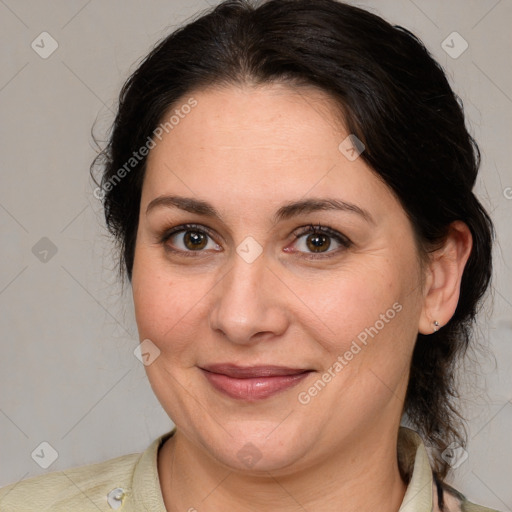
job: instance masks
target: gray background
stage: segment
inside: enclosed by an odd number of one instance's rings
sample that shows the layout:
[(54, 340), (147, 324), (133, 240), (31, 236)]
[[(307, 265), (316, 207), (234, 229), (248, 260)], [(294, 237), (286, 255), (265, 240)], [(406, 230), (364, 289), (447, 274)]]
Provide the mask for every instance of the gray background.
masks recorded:
[[(0, 369), (0, 485), (44, 473), (140, 451), (172, 425), (154, 397), (145, 376), (144, 367), (132, 354), (138, 342), (129, 289), (122, 294), (116, 279), (112, 248), (104, 229), (99, 202), (93, 197), (87, 169), (95, 153), (89, 132), (95, 122), (97, 135), (104, 136), (112, 118), (119, 87), (154, 43), (193, 14), (209, 6), (205, 1), (167, 0), (55, 1), (0, 0), (0, 71), (1, 153), (0, 222), (2, 238), (0, 281), (0, 326), (2, 334)], [(512, 0), (383, 0), (369, 0), (356, 3), (416, 32), (444, 67), (455, 90), (465, 103), (469, 127), (479, 142), (484, 158), (476, 192), (495, 220), (499, 239), (495, 252), (494, 286), (479, 321), (479, 340), (487, 349), (473, 353), (463, 372), (467, 386), (466, 412), (470, 421), (468, 457), (455, 472), (454, 484), (474, 501), (503, 510), (512, 510), (512, 376), (512, 302), (511, 255), (512, 175), (509, 162), (512, 110), (511, 36)], [(59, 453), (54, 463), (44, 471), (30, 455), (45, 440)], [(455, 30), (470, 44), (467, 50), (455, 59), (446, 53), (441, 43)], [(56, 51), (44, 60), (30, 45), (45, 30), (59, 43)], [(461, 49), (461, 39), (447, 39), (454, 53)], [(50, 48), (50, 39), (45, 39), (44, 52)]]

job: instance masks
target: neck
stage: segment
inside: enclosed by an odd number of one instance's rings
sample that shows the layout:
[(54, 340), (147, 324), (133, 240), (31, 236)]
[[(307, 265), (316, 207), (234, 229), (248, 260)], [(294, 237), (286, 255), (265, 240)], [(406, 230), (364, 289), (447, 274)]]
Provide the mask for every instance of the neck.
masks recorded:
[(165, 506), (168, 512), (234, 510), (245, 512), (257, 510), (262, 512), (275, 511), (277, 503), (281, 512), (295, 512), (299, 510), (314, 510), (354, 512), (378, 510), (382, 512), (398, 512), (407, 487), (400, 477), (397, 459), (396, 436), (385, 436), (391, 441), (386, 445), (382, 443), (383, 436), (374, 437), (375, 442), (357, 441), (333, 453), (328, 460), (323, 459), (321, 465), (311, 466), (304, 470), (279, 474), (268, 472), (257, 475), (249, 475), (232, 471), (207, 455), (177, 431), (161, 448), (158, 459), (158, 469)]

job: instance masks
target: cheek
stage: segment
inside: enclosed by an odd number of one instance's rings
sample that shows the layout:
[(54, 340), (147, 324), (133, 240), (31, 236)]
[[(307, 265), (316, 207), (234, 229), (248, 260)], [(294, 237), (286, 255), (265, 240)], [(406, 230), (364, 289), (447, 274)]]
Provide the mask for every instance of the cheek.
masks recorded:
[[(371, 263), (344, 272), (321, 286), (317, 283), (309, 287), (305, 302), (318, 313), (316, 322), (309, 335), (323, 348), (322, 365), (326, 371), (338, 362), (336, 383), (333, 388), (346, 388), (356, 384), (357, 396), (365, 395), (364, 389), (371, 395), (375, 390), (374, 386), (380, 379), (387, 384), (382, 390), (395, 388), (408, 366), (417, 332), (417, 320), (421, 307), (417, 288), (413, 278), (417, 269), (410, 260), (389, 262), (371, 257)], [(336, 373), (336, 367), (330, 371)]]
[(136, 252), (132, 282), (133, 296), (136, 318), (140, 339), (149, 338), (162, 351), (169, 350), (172, 344), (173, 352), (180, 351), (182, 346), (190, 346), (188, 338), (194, 325), (197, 325), (197, 317), (203, 313), (204, 305), (204, 300), (212, 284), (207, 276), (196, 279), (172, 271), (164, 265), (156, 262), (151, 251), (143, 248)]
[(312, 333), (324, 350), (322, 361), (322, 371), (335, 376), (327, 387), (322, 399), (317, 401), (317, 407), (322, 408), (322, 404), (336, 402), (340, 407), (341, 422), (351, 417), (351, 423), (357, 423), (362, 416), (372, 417), (386, 404), (399, 399), (404, 389), (417, 330), (413, 320), (417, 314), (417, 303), (415, 295), (405, 291), (403, 276), (401, 283), (397, 274), (395, 279), (377, 279), (375, 275), (367, 274), (344, 280), (338, 288), (336, 294), (319, 305), (323, 315), (323, 335)]
[[(344, 351), (354, 338), (377, 322), (381, 323), (380, 315), (385, 315), (389, 311), (388, 317), (394, 316), (395, 311), (392, 307), (400, 295), (399, 284), (395, 278), (393, 269), (389, 268), (372, 269), (368, 267), (351, 269), (332, 275), (328, 279), (308, 285), (304, 290), (303, 301), (306, 306), (316, 313), (316, 332), (325, 334), (318, 337), (328, 352), (337, 351)], [(297, 280), (295, 286), (299, 289), (300, 284)]]
[(132, 287), (135, 310), (136, 321), (141, 338), (159, 339), (158, 333), (163, 329), (163, 320), (166, 314), (165, 301), (165, 291), (167, 287), (166, 283), (163, 278), (154, 272), (139, 252), (135, 259), (132, 281)]

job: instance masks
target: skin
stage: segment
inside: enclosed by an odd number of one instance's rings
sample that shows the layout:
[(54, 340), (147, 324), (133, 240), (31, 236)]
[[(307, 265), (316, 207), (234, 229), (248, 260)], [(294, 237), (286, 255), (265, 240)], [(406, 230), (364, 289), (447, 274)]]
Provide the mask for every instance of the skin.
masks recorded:
[[(194, 92), (197, 105), (150, 151), (142, 193), (132, 283), (137, 323), (141, 340), (150, 339), (161, 353), (146, 369), (152, 388), (178, 431), (159, 451), (158, 468), (163, 498), (168, 511), (268, 510), (299, 511), (363, 510), (398, 511), (406, 489), (396, 464), (397, 437), (408, 377), (408, 368), (417, 333), (432, 334), (434, 319), (442, 326), (453, 316), (458, 299), (462, 272), (471, 249), (471, 235), (465, 223), (455, 222), (443, 247), (437, 251), (424, 269), (420, 265), (411, 224), (397, 199), (360, 157), (350, 162), (337, 147), (349, 135), (334, 114), (332, 101), (320, 90), (277, 85), (212, 88)], [(300, 384), (264, 400), (250, 402), (231, 399), (213, 389), (198, 367), (227, 362), (243, 366), (272, 364), (315, 370)], [(300, 404), (297, 394), (308, 390), (349, 348), (358, 335), (378, 320), (397, 302), (402, 308), (308, 404)], [(316, 211), (273, 222), (273, 215), (286, 202), (310, 198), (340, 198), (369, 212), (373, 222), (347, 211)], [(315, 259), (306, 233), (296, 240), (292, 232), (311, 223), (330, 227), (353, 242), (347, 248), (328, 237), (320, 258)], [(149, 203), (158, 197), (170, 194), (208, 201), (222, 216), (216, 218), (160, 205), (146, 212)], [(163, 232), (186, 223), (196, 223), (213, 231), (206, 247), (197, 252), (184, 243), (186, 230), (161, 243)], [(249, 235), (259, 243), (263, 252), (250, 264), (235, 251)], [(248, 442), (255, 446), (260, 460), (250, 467), (236, 455)]]

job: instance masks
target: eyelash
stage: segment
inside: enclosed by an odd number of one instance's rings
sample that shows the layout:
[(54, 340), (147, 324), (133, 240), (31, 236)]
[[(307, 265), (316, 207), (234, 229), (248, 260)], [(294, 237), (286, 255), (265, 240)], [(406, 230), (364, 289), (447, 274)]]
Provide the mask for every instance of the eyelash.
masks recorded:
[[(314, 234), (322, 234), (327, 235), (332, 238), (337, 242), (345, 249), (352, 247), (352, 242), (345, 236), (333, 229), (327, 226), (323, 226), (319, 224), (311, 224), (298, 228), (293, 232), (294, 240), (298, 240), (305, 235)], [(189, 231), (195, 231), (206, 234), (214, 240), (214, 234), (212, 230), (204, 226), (196, 224), (183, 224), (166, 231), (159, 238), (159, 243), (163, 245), (171, 238), (171, 236), (177, 233)], [(303, 258), (310, 259), (320, 259), (332, 257), (344, 249), (338, 249), (322, 253), (304, 253), (297, 251)], [(168, 251), (188, 257), (197, 257), (199, 252), (200, 253), (205, 251), (186, 251), (174, 249), (166, 245)]]

